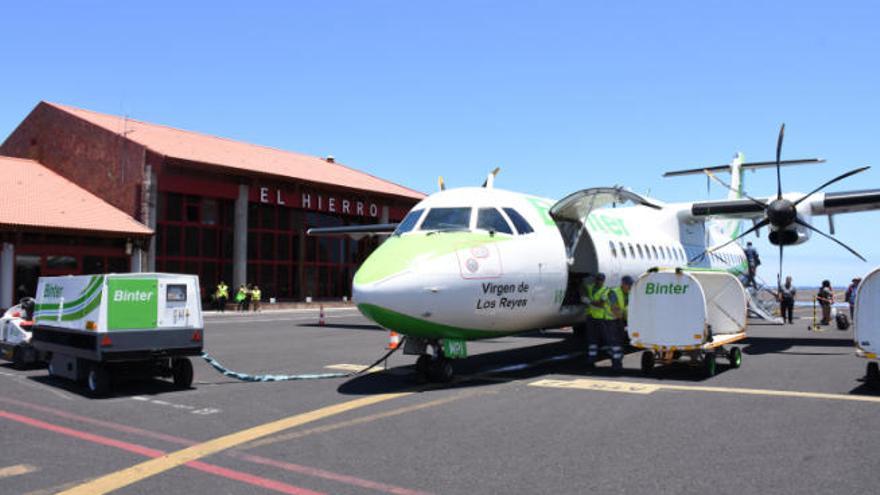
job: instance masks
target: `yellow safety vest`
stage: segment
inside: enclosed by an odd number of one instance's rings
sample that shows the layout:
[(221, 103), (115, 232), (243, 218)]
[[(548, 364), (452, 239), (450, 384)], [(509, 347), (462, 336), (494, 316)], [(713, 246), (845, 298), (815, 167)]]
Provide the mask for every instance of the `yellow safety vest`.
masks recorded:
[(218, 285), (217, 288), (216, 293), (216, 297), (219, 298), (228, 298), (228, 286), (224, 285)]
[(597, 307), (592, 305), (588, 305), (587, 310), (587, 315), (592, 318), (597, 319), (606, 319), (606, 315), (608, 307), (607, 296), (609, 290), (607, 286), (603, 286), (596, 290), (594, 285), (592, 284), (587, 287), (586, 292), (587, 297), (590, 302), (603, 301), (604, 303), (603, 307)]
[(253, 290), (252, 293), (252, 300), (255, 301), (260, 301), (261, 299), (261, 291), (259, 290)]
[[(616, 305), (620, 310), (622, 315), (621, 319), (626, 319), (627, 306), (626, 302), (625, 295), (621, 287), (616, 287), (610, 290), (615, 294), (616, 298)], [(617, 320), (612, 310), (611, 302), (609, 298), (608, 309), (606, 319), (611, 320)]]

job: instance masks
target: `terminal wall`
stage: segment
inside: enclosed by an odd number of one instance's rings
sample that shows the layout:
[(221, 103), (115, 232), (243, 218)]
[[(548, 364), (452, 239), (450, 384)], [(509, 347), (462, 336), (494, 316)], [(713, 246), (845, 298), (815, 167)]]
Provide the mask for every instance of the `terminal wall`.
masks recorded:
[(124, 137), (125, 129), (120, 128), (118, 133), (113, 133), (89, 123), (42, 101), (34, 109), (0, 146), (0, 154), (16, 157), (33, 159), (37, 161), (137, 219), (141, 220), (141, 196), (146, 148)]

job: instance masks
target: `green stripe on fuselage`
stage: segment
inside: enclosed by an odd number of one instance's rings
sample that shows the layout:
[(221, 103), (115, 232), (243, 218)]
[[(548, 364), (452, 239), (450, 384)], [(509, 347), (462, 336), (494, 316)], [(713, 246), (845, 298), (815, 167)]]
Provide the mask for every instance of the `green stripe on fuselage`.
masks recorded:
[(390, 237), (375, 250), (363, 264), (354, 277), (354, 284), (362, 285), (379, 281), (408, 269), (412, 262), (417, 259), (428, 260), (463, 249), (474, 247), (485, 244), (501, 242), (512, 239), (512, 236), (500, 234), (491, 235), (487, 232), (447, 232), (425, 233), (418, 233)]
[(393, 311), (389, 309), (369, 304), (359, 304), (358, 308), (363, 315), (385, 328), (395, 331), (404, 335), (429, 339), (449, 339), (472, 340), (484, 339), (513, 334), (518, 332), (502, 332), (483, 330), (462, 328), (431, 322)]

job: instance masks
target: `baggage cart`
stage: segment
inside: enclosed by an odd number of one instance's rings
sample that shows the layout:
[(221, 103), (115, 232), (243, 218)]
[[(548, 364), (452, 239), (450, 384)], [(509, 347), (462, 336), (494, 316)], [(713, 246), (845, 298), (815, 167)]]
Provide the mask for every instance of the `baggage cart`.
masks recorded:
[(742, 361), (741, 348), (729, 345), (745, 338), (747, 319), (747, 293), (736, 277), (724, 271), (675, 269), (671, 270), (654, 270), (643, 275), (637, 280), (632, 289), (629, 304), (628, 333), (633, 346), (642, 349), (641, 369), (646, 374), (652, 373), (656, 364), (668, 364), (685, 359), (688, 364), (702, 368), (706, 376), (714, 376), (717, 368), (717, 357), (726, 358), (732, 368), (738, 368)]
[(193, 377), (193, 367), (187, 356), (200, 355), (203, 345), (203, 321), (197, 276), (159, 273), (133, 273), (81, 276), (41, 277), (38, 283), (33, 328), (32, 345), (47, 356), (49, 375), (84, 382), (90, 393), (96, 396), (107, 395), (113, 381), (121, 378), (149, 376), (171, 377), (178, 388), (190, 388)]
[(864, 276), (858, 287), (855, 300), (855, 306), (853, 322), (854, 341), (856, 348), (856, 356), (867, 359), (865, 382), (870, 386), (880, 389), (880, 365), (878, 365), (878, 356), (880, 356), (880, 268), (876, 268)]

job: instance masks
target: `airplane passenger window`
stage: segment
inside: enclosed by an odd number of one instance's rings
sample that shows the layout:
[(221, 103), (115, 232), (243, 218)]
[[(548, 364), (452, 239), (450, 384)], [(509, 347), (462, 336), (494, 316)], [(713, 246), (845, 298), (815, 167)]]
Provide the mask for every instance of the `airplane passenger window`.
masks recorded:
[(617, 257), (617, 253), (616, 248), (613, 242), (614, 241), (609, 241), (609, 245), (612, 256), (616, 258)]
[(653, 255), (653, 259), (659, 259), (659, 258), (656, 247), (656, 246), (651, 245), (651, 250)]
[(642, 250), (642, 246), (639, 244), (636, 245), (638, 252), (638, 254), (639, 258), (644, 259), (643, 251)]
[(630, 255), (630, 257), (634, 259), (636, 256), (635, 250), (632, 244), (628, 244)]
[(665, 246), (666, 259), (671, 261), (672, 260), (673, 260), (672, 252), (669, 246)]
[(468, 230), (470, 223), (471, 208), (457, 208), (443, 207), (430, 209), (420, 227), (420, 230), (444, 230), (448, 229), (457, 230)]
[(497, 209), (493, 208), (480, 208), (478, 211), (476, 228), (493, 232), (503, 233), (512, 235), (513, 232), (510, 226)]
[(622, 242), (620, 243), (619, 244), (619, 248), (623, 258), (626, 258), (627, 256), (626, 248), (625, 247)]
[(521, 235), (522, 235), (534, 232), (532, 228), (525, 218), (514, 209), (509, 207), (503, 209), (513, 223), (517, 231)]
[(424, 210), (411, 210), (400, 223), (394, 233), (394, 235), (399, 235), (410, 231), (414, 228), (422, 214)]

